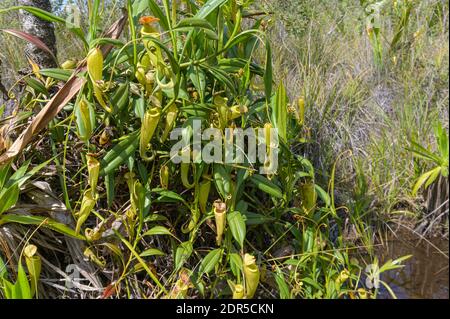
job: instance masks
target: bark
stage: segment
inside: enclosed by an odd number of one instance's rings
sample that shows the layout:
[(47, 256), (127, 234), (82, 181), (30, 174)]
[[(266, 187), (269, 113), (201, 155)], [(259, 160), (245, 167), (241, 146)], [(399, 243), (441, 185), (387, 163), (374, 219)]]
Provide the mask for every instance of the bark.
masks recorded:
[[(36, 17), (28, 12), (24, 11), (21, 16), (23, 31), (39, 38), (47, 45), (56, 57), (56, 41), (53, 23), (47, 22)], [(33, 61), (43, 68), (51, 68), (57, 66), (51, 55), (30, 43), (28, 43), (25, 50), (25, 53), (30, 56)], [(32, 6), (51, 12), (52, 10), (50, 0), (19, 0), (19, 5)]]

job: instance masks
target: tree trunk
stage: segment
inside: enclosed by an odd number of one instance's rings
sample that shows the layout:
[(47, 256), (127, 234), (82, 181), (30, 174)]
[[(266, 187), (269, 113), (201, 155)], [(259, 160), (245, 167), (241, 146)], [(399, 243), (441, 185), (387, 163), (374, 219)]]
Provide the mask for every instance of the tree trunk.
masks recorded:
[[(53, 23), (44, 21), (25, 11), (23, 11), (22, 16), (23, 31), (39, 38), (47, 45), (56, 57), (56, 41)], [(30, 56), (33, 61), (43, 68), (48, 68), (57, 67), (56, 63), (50, 54), (42, 50), (30, 43), (28, 43), (25, 50), (26, 54)], [(19, 5), (32, 6), (50, 12), (52, 11), (50, 0), (19, 0)]]

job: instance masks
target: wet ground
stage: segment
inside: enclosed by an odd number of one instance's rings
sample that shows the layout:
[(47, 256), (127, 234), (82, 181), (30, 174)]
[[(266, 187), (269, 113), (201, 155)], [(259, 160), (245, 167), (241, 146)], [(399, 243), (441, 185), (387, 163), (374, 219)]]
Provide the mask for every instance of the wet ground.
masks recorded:
[[(388, 272), (381, 275), (381, 280), (385, 281), (391, 288), (399, 299), (449, 299), (449, 241), (441, 239), (428, 241), (410, 238), (406, 239), (399, 236), (395, 239), (390, 239), (379, 253), (380, 264), (390, 259), (395, 259), (407, 255), (412, 255), (414, 256), (404, 262), (405, 267), (401, 269)], [(384, 287), (380, 289), (378, 298), (392, 298)]]

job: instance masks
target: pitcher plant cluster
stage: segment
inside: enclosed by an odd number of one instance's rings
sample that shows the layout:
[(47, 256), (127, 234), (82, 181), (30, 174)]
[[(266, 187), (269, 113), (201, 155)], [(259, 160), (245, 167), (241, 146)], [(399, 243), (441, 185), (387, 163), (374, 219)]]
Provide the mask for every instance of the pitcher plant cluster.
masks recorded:
[[(24, 177), (36, 174), (52, 160), (58, 169), (57, 187), (74, 222), (65, 224), (47, 217), (19, 215), (6, 211), (15, 204), (13, 200), (0, 201), (8, 206), (0, 208), (1, 224), (13, 222), (38, 225), (83, 241), (83, 255), (108, 278), (106, 295), (129, 296), (136, 277), (148, 279), (148, 287), (139, 291), (141, 297), (187, 298), (191, 296), (214, 297), (251, 298), (271, 293), (283, 298), (306, 297), (371, 297), (377, 293), (358, 286), (364, 267), (349, 258), (346, 251), (337, 250), (329, 239), (327, 225), (331, 219), (343, 225), (334, 204), (334, 170), (329, 185), (325, 189), (318, 185), (313, 165), (299, 151), (311, 138), (304, 111), (310, 106), (302, 95), (289, 100), (283, 83), (276, 83), (272, 75), (272, 50), (266, 32), (272, 22), (264, 12), (255, 12), (253, 0), (171, 1), (129, 0), (123, 17), (104, 33), (99, 32), (100, 0), (89, 0), (89, 29), (81, 28), (53, 14), (30, 7), (13, 7), (8, 10), (26, 10), (46, 20), (65, 25), (84, 48), (85, 59), (64, 61), (55, 69), (33, 69), (28, 92), (20, 103), (30, 109), (44, 107), (29, 132), (49, 126), (47, 137), (53, 147), (52, 157)], [(0, 160), (0, 164), (10, 163), (19, 152), (31, 152), (29, 133), (14, 143), (7, 142), (9, 149)], [(24, 179), (13, 179), (4, 185), (0, 177), (0, 198), (18, 194)], [(292, 243), (292, 253), (277, 259), (274, 251), (281, 239)], [(6, 167), (0, 176), (9, 177), (9, 164)], [(30, 271), (29, 278), (35, 280), (39, 273)], [(33, 258), (34, 247), (26, 253)]]

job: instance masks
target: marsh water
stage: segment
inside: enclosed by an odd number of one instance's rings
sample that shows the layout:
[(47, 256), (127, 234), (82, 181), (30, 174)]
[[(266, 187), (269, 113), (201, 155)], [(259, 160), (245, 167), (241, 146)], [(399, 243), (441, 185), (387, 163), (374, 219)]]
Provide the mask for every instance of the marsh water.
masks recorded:
[[(406, 238), (403, 236), (397, 236), (397, 238), (392, 238), (387, 241), (382, 249), (379, 250), (378, 256), (381, 265), (386, 261), (390, 259), (395, 259), (407, 255), (412, 255), (414, 256), (404, 262), (405, 267), (401, 269), (388, 272), (381, 275), (381, 280), (385, 281), (391, 288), (399, 299), (449, 299), (449, 241), (444, 239), (434, 240), (421, 240), (417, 238)], [(388, 291), (381, 285), (378, 298), (392, 298)]]

